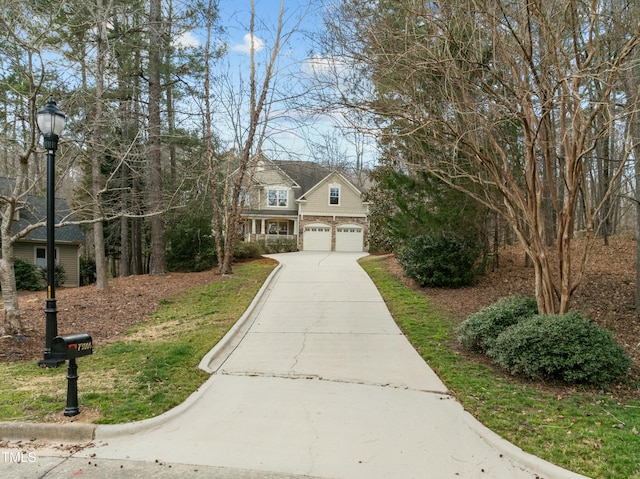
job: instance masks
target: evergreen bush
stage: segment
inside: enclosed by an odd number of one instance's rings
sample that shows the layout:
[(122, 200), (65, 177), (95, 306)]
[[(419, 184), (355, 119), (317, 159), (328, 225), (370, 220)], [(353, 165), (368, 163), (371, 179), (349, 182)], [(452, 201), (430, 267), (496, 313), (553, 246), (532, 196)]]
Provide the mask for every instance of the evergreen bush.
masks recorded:
[(250, 242), (238, 241), (235, 246), (234, 251), (233, 257), (236, 259), (254, 259), (262, 257), (262, 251), (259, 244), (254, 242)]
[(470, 315), (462, 324), (459, 331), (459, 339), (463, 345), (472, 350), (485, 353), (493, 346), (498, 335), (511, 326), (538, 313), (537, 304), (534, 299), (522, 296), (514, 295), (502, 299)]
[[(54, 269), (54, 284), (56, 287), (61, 286), (66, 282), (66, 272), (64, 268), (61, 264), (57, 264)], [(46, 267), (42, 268), (39, 268), (40, 275), (41, 281), (44, 285), (47, 285), (48, 277), (48, 272), (47, 274), (48, 269)]]
[(473, 284), (475, 280), (483, 271), (483, 266), (479, 260), (483, 249), (481, 245), (471, 240), (452, 238), (442, 235), (422, 235), (410, 239), (397, 257), (407, 276), (413, 279), (422, 287), (460, 287)]
[(95, 260), (91, 258), (86, 255), (82, 255), (80, 258), (80, 286), (90, 285), (96, 282), (97, 269)]
[(215, 240), (212, 234), (211, 215), (208, 211), (193, 207), (194, 209), (187, 208), (180, 213), (168, 218), (165, 230), (167, 267), (169, 271), (177, 271), (194, 272), (203, 271), (213, 268), (217, 261)]
[(20, 291), (36, 291), (42, 289), (42, 285), (38, 271), (38, 268), (33, 264), (28, 261), (21, 259), (15, 259), (14, 262), (15, 277), (16, 283), (16, 289)]
[(288, 252), (292, 252), (297, 251), (297, 245), (295, 240), (291, 239), (279, 239), (275, 241), (267, 241), (269, 242), (263, 240), (258, 242), (262, 251), (266, 254), (270, 254)]
[(625, 350), (615, 341), (611, 332), (599, 326), (576, 311), (562, 315), (538, 315), (509, 327), (498, 336), (488, 355), (494, 358), (495, 362), (513, 374), (532, 379), (555, 379), (570, 383), (605, 384), (626, 374), (631, 364), (631, 360)]

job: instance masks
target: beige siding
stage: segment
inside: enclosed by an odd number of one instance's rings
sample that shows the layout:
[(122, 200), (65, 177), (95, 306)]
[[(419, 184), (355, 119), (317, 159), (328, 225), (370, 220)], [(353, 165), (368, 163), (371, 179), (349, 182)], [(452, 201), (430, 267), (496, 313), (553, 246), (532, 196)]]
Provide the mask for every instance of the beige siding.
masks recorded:
[[(66, 275), (65, 287), (78, 287), (80, 282), (79, 273), (79, 261), (78, 246), (72, 245), (57, 245), (58, 253), (58, 260), (64, 267)], [(35, 265), (36, 247), (46, 248), (46, 244), (28, 243), (17, 243), (14, 248), (14, 257), (28, 261)]]
[[(292, 189), (291, 181), (284, 175), (280, 169), (273, 166), (267, 166), (266, 168), (255, 173), (254, 178), (261, 186), (254, 186), (250, 189), (247, 203), (245, 203), (245, 209), (275, 211), (283, 210), (296, 210), (297, 208), (295, 201), (296, 197), (296, 190)], [(273, 207), (268, 205), (268, 193), (269, 189), (287, 190), (288, 207)]]
[[(324, 215), (331, 216), (335, 215), (342, 216), (354, 216), (367, 215), (368, 212), (367, 205), (363, 204), (360, 193), (355, 190), (342, 178), (338, 175), (332, 174), (315, 188), (305, 196), (307, 201), (301, 206), (302, 214)], [(329, 205), (329, 194), (331, 186), (338, 186), (340, 189), (340, 205)]]
[(79, 273), (79, 259), (78, 246), (62, 245), (57, 248), (58, 250), (59, 260), (64, 267), (66, 275), (66, 281), (64, 285), (66, 287), (78, 287), (80, 282)]
[(14, 258), (16, 258), (28, 261), (34, 264), (35, 257), (34, 244), (29, 244), (19, 243), (14, 246)]

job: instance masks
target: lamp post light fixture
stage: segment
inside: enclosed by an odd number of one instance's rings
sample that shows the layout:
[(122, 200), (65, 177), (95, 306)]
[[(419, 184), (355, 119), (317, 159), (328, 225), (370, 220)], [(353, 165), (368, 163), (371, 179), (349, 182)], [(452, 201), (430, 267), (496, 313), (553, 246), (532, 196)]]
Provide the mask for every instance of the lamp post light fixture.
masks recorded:
[(36, 117), (38, 126), (43, 136), (43, 143), (47, 153), (47, 209), (46, 230), (47, 246), (46, 250), (47, 276), (47, 295), (45, 311), (46, 319), (46, 330), (44, 356), (37, 364), (42, 367), (57, 367), (64, 364), (64, 360), (51, 356), (51, 345), (53, 340), (57, 335), (57, 307), (55, 295), (55, 153), (57, 149), (59, 137), (64, 129), (66, 122), (66, 115), (58, 109), (51, 95), (44, 107), (37, 112)]

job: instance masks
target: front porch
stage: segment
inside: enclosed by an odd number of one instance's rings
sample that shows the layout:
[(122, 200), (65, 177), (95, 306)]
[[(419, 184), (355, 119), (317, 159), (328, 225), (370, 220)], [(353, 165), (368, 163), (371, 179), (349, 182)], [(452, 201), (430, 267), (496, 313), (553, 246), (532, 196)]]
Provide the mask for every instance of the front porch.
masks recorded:
[(263, 242), (267, 244), (271, 244), (281, 242), (290, 242), (297, 246), (298, 244), (298, 217), (288, 218), (257, 218), (246, 218), (241, 225), (241, 237), (247, 242)]

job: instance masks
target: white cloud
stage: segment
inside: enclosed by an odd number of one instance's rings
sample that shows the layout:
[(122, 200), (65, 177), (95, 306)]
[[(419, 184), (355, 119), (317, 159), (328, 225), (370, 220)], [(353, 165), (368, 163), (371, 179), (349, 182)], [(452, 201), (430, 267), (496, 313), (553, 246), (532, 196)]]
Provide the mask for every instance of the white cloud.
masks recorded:
[(333, 76), (339, 76), (350, 70), (350, 68), (346, 60), (338, 56), (328, 56), (314, 55), (307, 59), (305, 64), (302, 68), (303, 73), (315, 77), (322, 77), (330, 75)]
[(202, 45), (197, 37), (190, 31), (186, 31), (177, 37), (173, 42), (173, 46), (178, 49), (196, 48)]
[(235, 45), (232, 48), (233, 51), (237, 51), (246, 54), (250, 54), (252, 46), (252, 37), (253, 39), (253, 46), (254, 52), (258, 52), (264, 48), (264, 43), (259, 37), (252, 36), (251, 32), (244, 35), (244, 43)]

